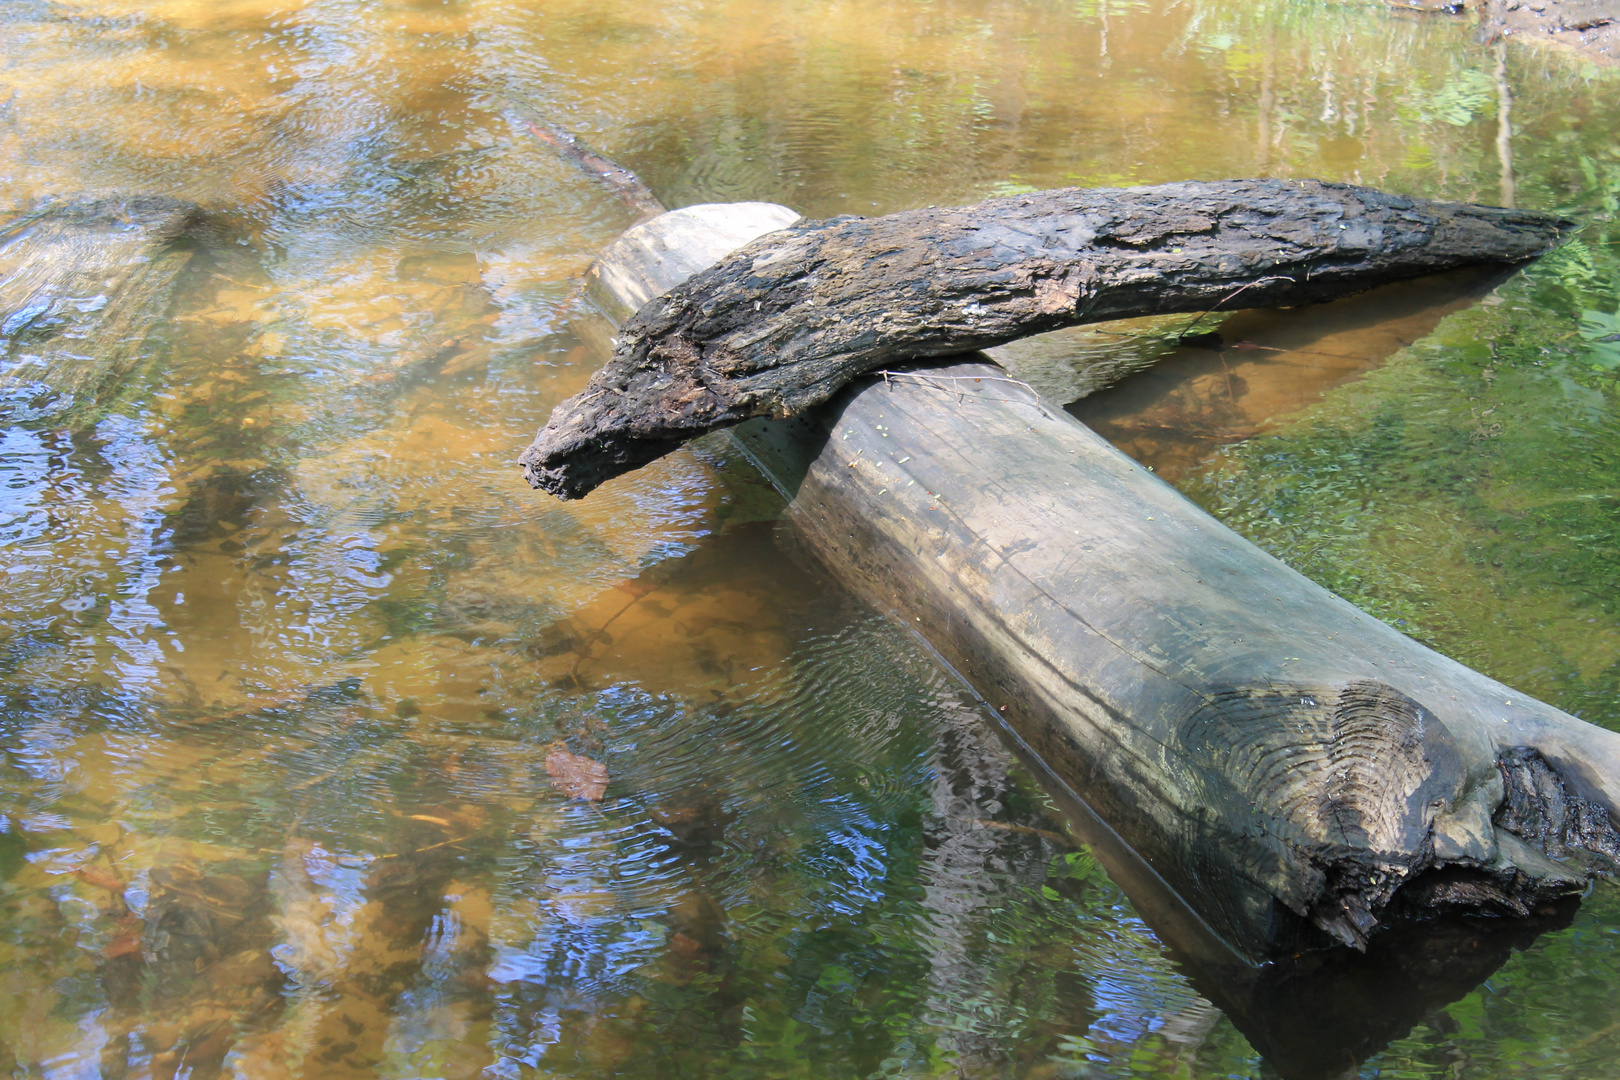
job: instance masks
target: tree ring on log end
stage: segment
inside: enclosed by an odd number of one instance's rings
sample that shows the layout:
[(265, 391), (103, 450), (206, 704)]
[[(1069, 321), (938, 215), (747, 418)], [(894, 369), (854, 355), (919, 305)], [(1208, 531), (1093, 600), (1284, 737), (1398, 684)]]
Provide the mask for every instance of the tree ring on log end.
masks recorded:
[[(1572, 794), (1549, 762), (1533, 747), (1514, 748), (1500, 759), (1501, 788), (1470, 780), (1451, 733), (1427, 708), (1400, 691), (1375, 680), (1359, 680), (1328, 687), (1278, 683), (1218, 690), (1179, 729), (1177, 744), (1166, 749), (1166, 765), (1178, 761), (1195, 800), (1196, 849), (1226, 864), (1201, 867), (1200, 874), (1235, 873), (1342, 944), (1361, 949), (1379, 926), (1448, 912), (1524, 917), (1559, 898), (1580, 893), (1591, 870), (1620, 868), (1620, 834), (1605, 807)], [(1452, 819), (1465, 818), (1480, 807), (1476, 843), (1460, 843), (1446, 832)]]
[(1199, 792), (1208, 848), (1234, 854), (1234, 871), (1266, 889), (1284, 905), (1344, 944), (1362, 948), (1397, 889), (1433, 861), (1435, 817), (1464, 799), (1464, 770), (1450, 733), (1427, 709), (1401, 692), (1379, 682), (1360, 680), (1337, 686), (1275, 684), (1219, 689), (1180, 729), (1180, 748), (1166, 757), (1184, 756), (1191, 791)]

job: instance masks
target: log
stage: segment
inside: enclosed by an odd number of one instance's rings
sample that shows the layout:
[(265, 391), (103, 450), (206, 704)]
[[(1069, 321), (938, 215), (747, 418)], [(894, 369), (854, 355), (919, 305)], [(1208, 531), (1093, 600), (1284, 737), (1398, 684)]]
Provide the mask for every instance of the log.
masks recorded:
[[(827, 404), (789, 420), (753, 420), (733, 430), (737, 441), (790, 500), (787, 515), (806, 545), (844, 585), (917, 630), (1077, 801), (1085, 803), (1212, 940), (1253, 964), (1340, 944), (1363, 950), (1379, 931), (1443, 914), (1531, 917), (1582, 891), (1590, 875), (1620, 867), (1620, 737), (1518, 693), (1409, 639), (1263, 553), (985, 358), (961, 357), (855, 381)], [(677, 235), (676, 212), (643, 226)], [(659, 276), (658, 258), (637, 264), (643, 280)], [(646, 244), (619, 249), (645, 260)]]
[(0, 223), (0, 422), (71, 426), (90, 419), (147, 354), (147, 337), (168, 309), (175, 280), (191, 253), (180, 240), (201, 220), (197, 206), (167, 197), (126, 198), (79, 197), (55, 201)]
[(1239, 180), (1129, 189), (1068, 189), (991, 200), (975, 206), (799, 223), (748, 245), (641, 310), (623, 326), (613, 357), (582, 393), (560, 405), (522, 458), (528, 482), (561, 498), (579, 498), (606, 480), (656, 459), (695, 436), (757, 416), (790, 417), (827, 400), (852, 378), (911, 358), (956, 354), (1071, 325), (1144, 315), (1213, 310), (1242, 297), (1244, 307), (1296, 305), (1333, 299), (1374, 285), (1468, 265), (1521, 262), (1547, 251), (1571, 224), (1553, 215), (1397, 197), (1365, 188), (1314, 181)]
[(1362, 949), (1379, 926), (1453, 909), (1523, 916), (1585, 887), (1586, 866), (1608, 870), (1620, 859), (1620, 837), (1608, 815), (1620, 790), (1620, 740), (1431, 652), (1306, 579), (1226, 529), (1090, 431), (984, 362), (947, 363), (852, 387), (821, 414), (738, 429), (739, 442), (794, 496), (788, 512), (809, 547), (846, 585), (910, 622), (1114, 830), (1239, 953), (1264, 959), (1338, 942)]

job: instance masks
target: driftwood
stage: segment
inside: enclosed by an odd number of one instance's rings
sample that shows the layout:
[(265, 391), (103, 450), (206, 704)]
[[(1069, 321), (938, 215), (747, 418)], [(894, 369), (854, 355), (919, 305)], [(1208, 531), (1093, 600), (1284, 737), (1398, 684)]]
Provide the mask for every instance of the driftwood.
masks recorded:
[(663, 455), (698, 434), (760, 416), (788, 417), (827, 400), (851, 378), (906, 359), (954, 354), (1069, 325), (1149, 314), (1203, 311), (1225, 306), (1282, 306), (1327, 300), (1382, 283), (1472, 264), (1522, 261), (1547, 251), (1569, 223), (1547, 214), (1402, 198), (1348, 185), (1265, 180), (1178, 184), (1136, 189), (1061, 190), (994, 200), (975, 206), (801, 223), (756, 241), (644, 308), (624, 325), (614, 356), (582, 393), (560, 405), (522, 459), (528, 482), (563, 498), (581, 497), (604, 481)]
[(1214, 941), (1255, 963), (1338, 942), (1362, 949), (1381, 928), (1443, 914), (1529, 916), (1584, 889), (1588, 874), (1620, 866), (1620, 735), (1591, 726), (1427, 649), (1292, 571), (1209, 517), (1075, 420), (985, 361), (963, 358), (857, 382), (825, 406), (787, 421), (752, 420), (733, 431), (747, 452), (791, 499), (788, 515), (811, 551), (846, 585), (915, 626), (1067, 788), (1088, 804)]
[(145, 356), (148, 335), (167, 310), (175, 278), (191, 256), (188, 247), (177, 242), (198, 222), (199, 210), (194, 205), (163, 197), (83, 198), (53, 202), (36, 211), (15, 216), (0, 225), (0, 422), (67, 425), (90, 416)]

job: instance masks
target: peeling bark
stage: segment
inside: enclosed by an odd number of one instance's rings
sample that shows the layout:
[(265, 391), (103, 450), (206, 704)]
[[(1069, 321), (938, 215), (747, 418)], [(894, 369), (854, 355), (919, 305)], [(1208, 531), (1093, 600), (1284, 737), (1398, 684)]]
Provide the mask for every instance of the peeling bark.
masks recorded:
[(754, 417), (788, 417), (822, 403), (858, 375), (905, 360), (953, 354), (1079, 323), (1234, 306), (1286, 306), (1327, 300), (1387, 282), (1477, 263), (1511, 263), (1535, 257), (1554, 245), (1569, 222), (1541, 213), (1401, 198), (1364, 188), (1313, 181), (1240, 180), (1130, 189), (1067, 189), (992, 200), (972, 207), (916, 210), (869, 219), (848, 217), (799, 224), (758, 239), (641, 310), (624, 325), (613, 357), (582, 393), (560, 405), (521, 460), (529, 483), (565, 499), (581, 497), (606, 480), (656, 459), (692, 437)]

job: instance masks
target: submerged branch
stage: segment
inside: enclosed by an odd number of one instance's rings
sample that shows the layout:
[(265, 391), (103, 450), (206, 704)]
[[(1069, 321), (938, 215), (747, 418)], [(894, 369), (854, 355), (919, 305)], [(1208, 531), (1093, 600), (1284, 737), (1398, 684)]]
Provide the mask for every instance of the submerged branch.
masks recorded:
[(607, 187), (630, 211), (637, 215), (636, 221), (643, 221), (662, 213), (667, 209), (637, 174), (599, 155), (576, 136), (557, 126), (521, 115), (520, 122), (530, 134), (553, 148), (566, 160)]

